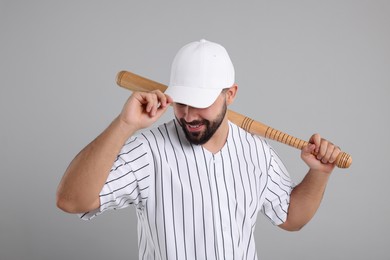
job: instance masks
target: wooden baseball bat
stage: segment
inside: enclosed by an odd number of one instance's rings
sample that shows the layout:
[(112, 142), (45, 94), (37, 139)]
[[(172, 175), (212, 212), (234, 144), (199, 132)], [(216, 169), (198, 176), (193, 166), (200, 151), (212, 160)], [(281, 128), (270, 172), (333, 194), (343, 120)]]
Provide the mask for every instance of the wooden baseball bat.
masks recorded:
[[(296, 148), (301, 149), (308, 144), (308, 142), (285, 133), (238, 113), (228, 109), (228, 117), (230, 121), (251, 133), (273, 140), (283, 143)], [(127, 71), (120, 71), (117, 75), (116, 81), (119, 86), (134, 91), (151, 91), (157, 89), (164, 92), (168, 86)], [(352, 157), (348, 154), (342, 151), (337, 158), (336, 163), (337, 167), (342, 168), (348, 168), (352, 162)]]

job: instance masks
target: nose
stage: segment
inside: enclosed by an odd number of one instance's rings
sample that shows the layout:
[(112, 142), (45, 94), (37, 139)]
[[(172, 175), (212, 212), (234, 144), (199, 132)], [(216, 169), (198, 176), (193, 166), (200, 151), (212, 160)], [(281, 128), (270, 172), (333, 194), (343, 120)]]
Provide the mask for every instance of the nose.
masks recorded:
[(193, 107), (186, 105), (185, 104), (182, 108), (183, 117), (186, 122), (190, 122), (195, 120), (198, 119), (196, 115), (195, 110)]

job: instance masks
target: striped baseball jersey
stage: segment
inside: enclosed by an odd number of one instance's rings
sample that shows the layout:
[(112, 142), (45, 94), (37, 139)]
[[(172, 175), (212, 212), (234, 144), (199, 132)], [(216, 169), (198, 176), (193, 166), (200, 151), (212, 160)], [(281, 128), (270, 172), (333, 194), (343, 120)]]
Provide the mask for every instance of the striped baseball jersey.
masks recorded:
[(195, 145), (188, 142), (182, 129), (176, 119), (131, 137), (123, 147), (114, 164), (100, 195), (100, 209), (82, 215), (82, 219), (90, 219), (106, 210), (124, 208), (132, 204), (136, 207), (138, 222), (139, 259), (257, 259), (254, 232), (258, 211), (262, 212), (275, 226), (282, 223), (286, 220), (290, 196), (293, 185), (287, 172), (279, 157), (266, 141), (245, 131), (229, 121), (229, 131), (226, 143), (220, 151), (214, 154), (199, 145)]

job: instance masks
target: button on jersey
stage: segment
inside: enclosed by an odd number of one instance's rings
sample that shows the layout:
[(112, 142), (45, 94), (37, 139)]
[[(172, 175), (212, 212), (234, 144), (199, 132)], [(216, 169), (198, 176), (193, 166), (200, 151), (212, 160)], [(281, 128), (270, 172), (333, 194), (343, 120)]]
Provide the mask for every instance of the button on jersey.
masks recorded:
[(134, 204), (137, 210), (138, 224), (139, 259), (257, 259), (254, 232), (258, 211), (262, 212), (275, 225), (283, 223), (287, 216), (290, 195), (293, 185), (283, 164), (275, 152), (264, 140), (247, 132), (230, 122), (228, 138), (224, 146), (218, 153), (212, 154), (200, 145), (193, 145), (188, 142), (177, 120), (172, 121), (133, 137), (125, 144), (113, 166), (106, 183), (100, 194), (101, 207), (95, 211), (86, 213), (81, 217), (88, 220), (108, 209), (118, 209)]

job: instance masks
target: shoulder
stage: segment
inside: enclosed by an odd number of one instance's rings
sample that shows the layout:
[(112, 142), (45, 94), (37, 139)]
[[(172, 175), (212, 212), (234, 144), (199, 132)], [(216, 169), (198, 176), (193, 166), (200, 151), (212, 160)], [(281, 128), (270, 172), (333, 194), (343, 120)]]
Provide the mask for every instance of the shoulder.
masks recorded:
[(254, 159), (258, 161), (260, 165), (264, 165), (268, 169), (272, 159), (275, 153), (273, 149), (266, 139), (257, 135), (250, 133), (242, 128), (234, 124), (229, 122), (230, 126), (229, 142), (233, 144), (235, 148), (243, 152), (246, 157)]
[(245, 130), (239, 126), (229, 121), (229, 125), (231, 133), (230, 132), (231, 137), (235, 139), (246, 140), (246, 141), (254, 144), (257, 146), (261, 146), (267, 149), (271, 148), (269, 144), (266, 139), (257, 135), (251, 133)]
[(160, 133), (170, 133), (176, 131), (176, 120), (172, 119), (172, 120), (165, 122), (161, 124), (160, 125), (145, 129), (137, 133), (134, 137), (141, 138), (151, 138), (149, 137)]
[(174, 119), (173, 120), (166, 122), (152, 128), (146, 129), (140, 132), (133, 136), (132, 139), (136, 139), (141, 143), (145, 144), (149, 146), (156, 146), (152, 144), (157, 144), (165, 141), (172, 136), (176, 136), (177, 134), (177, 125)]

